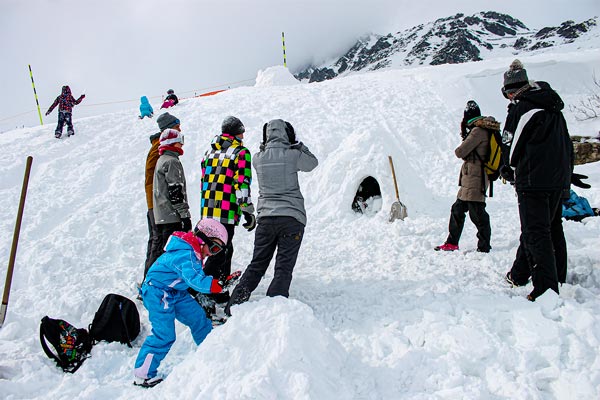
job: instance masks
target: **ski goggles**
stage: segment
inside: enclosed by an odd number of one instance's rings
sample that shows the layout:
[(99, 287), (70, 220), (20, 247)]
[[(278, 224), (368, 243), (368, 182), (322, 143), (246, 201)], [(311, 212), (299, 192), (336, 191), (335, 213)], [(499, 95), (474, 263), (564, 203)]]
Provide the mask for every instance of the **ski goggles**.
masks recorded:
[(198, 230), (196, 233), (196, 237), (197, 236), (207, 245), (209, 252), (210, 255), (215, 255), (222, 251), (224, 246), (220, 244), (215, 241), (212, 240), (205, 235), (202, 231)]

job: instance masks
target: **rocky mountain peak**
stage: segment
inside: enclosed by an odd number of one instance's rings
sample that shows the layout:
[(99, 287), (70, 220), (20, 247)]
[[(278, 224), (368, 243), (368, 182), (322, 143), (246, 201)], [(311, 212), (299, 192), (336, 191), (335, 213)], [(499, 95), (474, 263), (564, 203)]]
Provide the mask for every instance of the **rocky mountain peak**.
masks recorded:
[(461, 13), (425, 24), (421, 24), (404, 31), (382, 35), (371, 34), (361, 38), (342, 56), (332, 64), (308, 67), (295, 75), (299, 80), (321, 81), (354, 71), (371, 71), (383, 68), (416, 65), (434, 65), (477, 61), (487, 58), (509, 54), (515, 55), (525, 51), (534, 51), (545, 48), (571, 43), (592, 31), (597, 25), (596, 17), (578, 24), (572, 21), (563, 22), (559, 27), (548, 27), (535, 31), (530, 30), (524, 23), (508, 15), (492, 11), (487, 11), (468, 16)]

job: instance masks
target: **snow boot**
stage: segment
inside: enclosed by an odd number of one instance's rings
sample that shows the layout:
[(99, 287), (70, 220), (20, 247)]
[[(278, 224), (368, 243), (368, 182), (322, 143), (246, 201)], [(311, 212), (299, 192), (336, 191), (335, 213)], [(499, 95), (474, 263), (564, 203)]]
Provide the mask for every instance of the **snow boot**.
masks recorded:
[(457, 245), (452, 244), (448, 243), (444, 243), (444, 244), (435, 247), (434, 250), (437, 251), (454, 251), (459, 250), (459, 246)]
[(518, 287), (527, 285), (528, 281), (524, 283), (519, 283), (514, 280), (513, 279), (510, 271), (506, 273), (505, 280), (514, 287)]
[(56, 132), (55, 134), (55, 138), (60, 139), (62, 135), (60, 132)]
[(138, 377), (135, 377), (133, 384), (136, 386), (139, 386), (145, 388), (150, 388), (155, 386), (163, 381), (163, 379), (158, 377), (148, 378), (146, 379)]

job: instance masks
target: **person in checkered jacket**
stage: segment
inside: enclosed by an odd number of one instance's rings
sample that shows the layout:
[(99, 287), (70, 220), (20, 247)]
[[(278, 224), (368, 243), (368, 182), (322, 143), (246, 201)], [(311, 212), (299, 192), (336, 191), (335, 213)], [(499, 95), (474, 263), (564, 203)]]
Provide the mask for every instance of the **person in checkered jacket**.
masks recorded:
[[(228, 234), (228, 242), (224, 251), (214, 256), (209, 257), (204, 267), (205, 275), (211, 275), (218, 279), (224, 279), (231, 274), (231, 263), (233, 252), (232, 240), (235, 228), (240, 222), (242, 215), (245, 221), (242, 226), (250, 232), (256, 227), (255, 211), (251, 198), (250, 187), (252, 178), (251, 163), (251, 153), (243, 144), (245, 128), (243, 124), (237, 117), (229, 116), (223, 120), (221, 128), (222, 133), (214, 138), (202, 161), (201, 198), (201, 219), (209, 218), (216, 219), (224, 225)], [(229, 292), (227, 291), (212, 296), (217, 303), (223, 303), (229, 300)]]

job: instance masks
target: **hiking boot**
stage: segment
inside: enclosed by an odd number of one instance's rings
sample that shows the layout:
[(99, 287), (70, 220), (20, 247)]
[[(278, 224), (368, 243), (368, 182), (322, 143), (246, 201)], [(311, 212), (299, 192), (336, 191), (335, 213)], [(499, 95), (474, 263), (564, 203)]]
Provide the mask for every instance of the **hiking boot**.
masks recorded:
[(525, 286), (528, 282), (523, 283), (519, 283), (512, 279), (511, 271), (510, 271), (506, 273), (505, 280), (509, 283), (514, 287), (516, 287)]
[(435, 247), (434, 250), (437, 251), (454, 251), (459, 250), (459, 246), (457, 245), (452, 244), (448, 243), (444, 243), (444, 244)]
[(55, 138), (60, 139), (62, 135), (61, 133), (55, 133)]
[(135, 377), (133, 384), (136, 386), (139, 386), (145, 388), (150, 388), (155, 386), (161, 382), (163, 381), (163, 379), (158, 377), (149, 378), (145, 379), (140, 377)]
[(73, 131), (67, 131), (67, 136), (69, 137), (75, 134), (75, 132)]
[(483, 249), (478, 248), (477, 251), (477, 252), (484, 253), (489, 253), (491, 249), (492, 248), (486, 248), (488, 249), (481, 248)]

